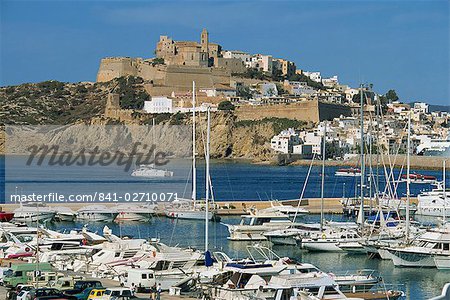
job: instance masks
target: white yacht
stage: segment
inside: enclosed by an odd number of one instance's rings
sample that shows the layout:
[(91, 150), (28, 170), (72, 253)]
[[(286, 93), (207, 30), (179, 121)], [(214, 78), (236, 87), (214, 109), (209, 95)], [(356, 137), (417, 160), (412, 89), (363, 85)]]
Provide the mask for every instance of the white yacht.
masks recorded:
[(430, 191), (420, 193), (417, 197), (418, 201), (417, 210), (417, 215), (434, 216), (442, 216), (444, 213), (444, 206), (445, 208), (445, 215), (450, 215), (450, 190), (447, 189), (444, 194), (444, 187), (443, 182), (436, 183), (436, 188), (434, 188)]
[(340, 168), (342, 169), (338, 169), (335, 173), (335, 176), (355, 177), (360, 177), (361, 175), (361, 170), (357, 168)]
[(103, 205), (91, 205), (80, 208), (77, 212), (77, 220), (89, 221), (93, 221), (112, 222), (116, 218), (118, 214), (117, 210), (113, 208), (109, 208)]
[(364, 240), (356, 231), (343, 228), (339, 230), (333, 229), (325, 229), (324, 231), (315, 233), (309, 237), (301, 239), (301, 247), (309, 251), (332, 252), (344, 252), (343, 247), (348, 246), (354, 248), (356, 243), (360, 242)]
[(75, 220), (76, 216), (76, 212), (69, 208), (70, 207), (62, 206), (55, 206), (52, 208), (56, 211), (55, 220), (65, 222), (71, 222)]
[(429, 230), (420, 236), (409, 245), (402, 247), (396, 247), (388, 249), (392, 256), (392, 259), (395, 266), (414, 267), (436, 267), (435, 259), (442, 257), (446, 260), (450, 255), (450, 223), (446, 223), (440, 227)]
[(150, 164), (146, 165), (142, 164), (144, 165), (141, 165), (137, 168), (132, 171), (131, 176), (138, 177), (144, 177), (148, 178), (159, 177), (173, 177), (174, 174), (173, 171), (159, 169), (154, 166), (154, 164)]
[[(164, 209), (165, 216), (169, 218), (176, 219), (199, 220), (205, 220), (206, 216), (205, 209), (205, 205), (201, 205), (200, 203), (194, 203), (190, 200), (178, 200), (174, 201)], [(208, 220), (213, 220), (217, 217), (215, 215), (214, 206), (208, 210)]]
[(119, 204), (115, 209), (117, 210), (118, 214), (115, 220), (117, 222), (135, 221), (140, 222), (145, 222), (151, 220), (155, 213), (157, 205), (150, 205), (128, 204)]
[(20, 207), (14, 210), (14, 221), (25, 222), (45, 222), (53, 220), (56, 214), (55, 210), (49, 207), (43, 202), (28, 202), (24, 203), (21, 203)]
[(230, 235), (227, 239), (234, 241), (249, 241), (268, 240), (264, 234), (266, 232), (281, 229), (287, 229), (293, 223), (286, 214), (277, 212), (261, 210), (253, 212), (249, 215), (242, 215), (240, 224), (234, 225), (222, 223), (223, 225), (227, 226)]
[(284, 214), (291, 216), (291, 217), (296, 216), (300, 216), (308, 214), (309, 212), (308, 210), (302, 207), (295, 207), (291, 205), (287, 205), (283, 204), (279, 201), (270, 201), (271, 207), (265, 210), (270, 211), (270, 210), (274, 211), (277, 211)]

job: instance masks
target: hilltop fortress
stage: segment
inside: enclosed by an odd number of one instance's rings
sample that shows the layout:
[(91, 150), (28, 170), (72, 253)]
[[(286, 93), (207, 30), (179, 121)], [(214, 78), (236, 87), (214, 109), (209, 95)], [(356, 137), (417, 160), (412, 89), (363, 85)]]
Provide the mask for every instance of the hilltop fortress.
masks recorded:
[[(209, 35), (205, 28), (202, 30), (200, 39), (200, 43), (193, 41), (175, 41), (171, 38), (167, 36), (161, 36), (156, 46), (156, 58), (149, 58), (111, 57), (102, 59), (97, 76), (97, 82), (103, 82), (108, 81), (118, 77), (130, 75), (141, 77), (155, 88), (160, 87), (158, 94), (167, 94), (173, 91), (185, 91), (190, 89), (194, 80), (199, 88), (213, 88), (216, 84), (229, 85), (232, 73), (243, 73), (246, 69), (243, 61), (238, 58), (226, 58), (222, 56), (222, 47), (214, 43), (209, 43)], [(164, 92), (164, 87), (170, 87), (170, 91)]]

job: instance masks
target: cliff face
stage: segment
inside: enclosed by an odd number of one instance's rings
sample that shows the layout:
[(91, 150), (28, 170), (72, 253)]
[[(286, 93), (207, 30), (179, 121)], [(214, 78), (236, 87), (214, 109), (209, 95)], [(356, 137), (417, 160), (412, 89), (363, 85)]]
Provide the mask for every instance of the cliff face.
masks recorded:
[[(114, 125), (125, 124), (116, 119), (105, 117), (104, 112), (108, 92), (118, 86), (115, 81), (94, 84), (88, 83), (69, 84), (55, 81), (49, 81), (41, 83), (6, 87), (0, 88), (1, 120), (3, 125), (69, 125), (68, 136), (40, 136), (38, 140), (42, 143), (47, 140), (64, 144), (69, 140), (76, 140), (77, 132), (84, 133), (78, 126), (82, 124), (89, 125)], [(270, 118), (254, 121), (238, 121), (234, 112), (219, 111), (211, 114), (211, 158), (240, 158), (251, 159), (255, 161), (265, 161), (273, 159), (276, 155), (270, 148), (270, 140), (272, 136), (289, 127), (301, 128), (307, 124), (297, 121), (285, 119)], [(137, 110), (132, 114), (135, 119), (126, 122), (126, 125), (150, 125), (153, 121), (164, 128), (168, 128), (172, 125), (192, 125), (192, 119), (190, 114), (178, 114), (172, 115), (166, 114), (150, 115)], [(197, 152), (199, 156), (204, 156), (204, 142), (206, 138), (206, 113), (198, 114), (197, 123)], [(176, 145), (175, 141), (169, 140), (181, 138), (167, 133), (164, 142), (168, 145)], [(137, 130), (129, 142), (142, 141), (142, 134)], [(0, 151), (4, 152), (3, 129), (0, 138)], [(129, 90), (120, 97), (128, 98)], [(135, 84), (130, 89), (140, 89)], [(120, 94), (120, 90), (116, 88), (115, 92)], [(187, 142), (190, 137), (185, 137)], [(103, 143), (99, 139), (98, 143)]]

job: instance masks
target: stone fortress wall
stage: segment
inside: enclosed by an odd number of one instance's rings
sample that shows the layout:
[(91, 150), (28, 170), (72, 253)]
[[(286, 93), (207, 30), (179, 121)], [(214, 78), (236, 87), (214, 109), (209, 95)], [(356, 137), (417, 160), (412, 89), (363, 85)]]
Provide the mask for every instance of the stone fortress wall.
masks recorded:
[(326, 103), (316, 100), (306, 100), (302, 102), (289, 104), (280, 104), (260, 106), (240, 106), (236, 108), (235, 113), (239, 121), (240, 120), (259, 120), (272, 117), (293, 119), (303, 121), (316, 123), (320, 121), (327, 120), (338, 117), (341, 115), (347, 116), (351, 116), (351, 112), (350, 108), (342, 105)]

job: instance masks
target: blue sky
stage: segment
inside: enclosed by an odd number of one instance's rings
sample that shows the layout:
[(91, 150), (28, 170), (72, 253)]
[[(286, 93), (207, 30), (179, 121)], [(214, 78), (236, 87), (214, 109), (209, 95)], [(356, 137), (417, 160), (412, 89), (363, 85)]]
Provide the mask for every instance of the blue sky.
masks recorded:
[(360, 81), (373, 83), (376, 91), (382, 93), (392, 88), (396, 89), (402, 101), (408, 102), (420, 100), (435, 104), (450, 104), (449, 89), (449, 0), (415, 1), (196, 1), (10, 1), (0, 0), (1, 48), (0, 82), (1, 86), (54, 79), (67, 82), (94, 81), (100, 59), (107, 56), (151, 57), (160, 34), (170, 35), (177, 40), (199, 40), (201, 28), (206, 27), (210, 33), (210, 40), (221, 44), (224, 49), (243, 50), (252, 53), (270, 54), (295, 61), (298, 68), (311, 71), (320, 71), (326, 76), (338, 75), (341, 82), (356, 87)]

